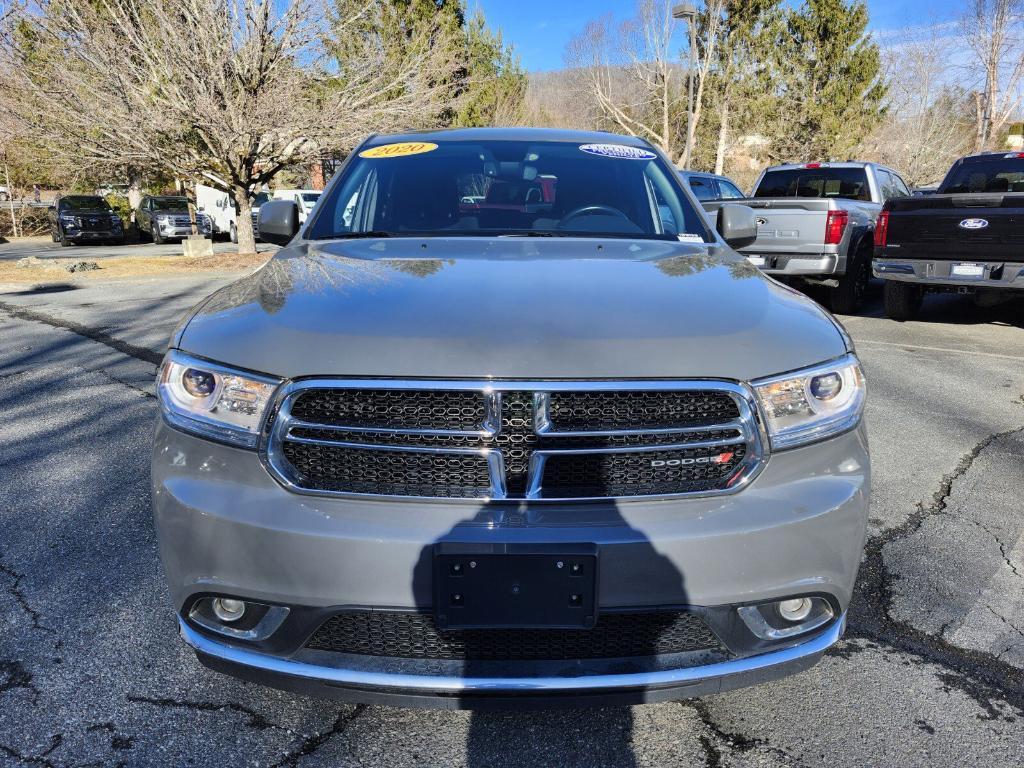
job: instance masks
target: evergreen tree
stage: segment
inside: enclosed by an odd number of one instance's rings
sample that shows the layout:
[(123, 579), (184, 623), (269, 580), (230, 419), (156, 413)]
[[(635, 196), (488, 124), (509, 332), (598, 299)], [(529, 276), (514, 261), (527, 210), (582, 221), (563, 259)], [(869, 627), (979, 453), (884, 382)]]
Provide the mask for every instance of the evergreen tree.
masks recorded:
[(884, 115), (884, 100), (887, 89), (882, 77), (880, 48), (867, 34), (868, 10), (863, 0), (805, 0), (800, 8), (787, 10), (775, 50), (775, 101), (772, 111), (774, 125), (772, 156), (780, 161), (844, 160), (878, 124)]

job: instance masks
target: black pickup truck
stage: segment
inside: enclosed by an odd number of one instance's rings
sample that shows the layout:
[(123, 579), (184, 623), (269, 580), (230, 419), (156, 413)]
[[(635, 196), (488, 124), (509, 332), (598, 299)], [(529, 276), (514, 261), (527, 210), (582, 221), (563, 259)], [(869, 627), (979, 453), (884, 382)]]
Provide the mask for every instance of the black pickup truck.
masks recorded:
[(952, 291), (973, 294), (979, 303), (1002, 300), (1013, 292), (1024, 292), (1024, 152), (997, 152), (964, 157), (955, 162), (935, 195), (887, 200), (876, 226), (873, 268), (874, 275), (885, 280), (885, 312), (894, 320), (910, 320), (916, 315), (927, 292)]

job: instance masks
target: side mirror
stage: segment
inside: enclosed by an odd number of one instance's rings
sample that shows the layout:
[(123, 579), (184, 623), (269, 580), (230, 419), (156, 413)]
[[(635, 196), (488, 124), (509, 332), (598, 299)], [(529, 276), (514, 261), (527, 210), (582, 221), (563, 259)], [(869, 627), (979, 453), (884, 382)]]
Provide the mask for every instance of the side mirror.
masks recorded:
[(736, 204), (723, 204), (718, 211), (716, 229), (726, 243), (733, 248), (741, 248), (753, 244), (757, 237), (757, 224), (755, 212), (750, 207)]
[(287, 245), (299, 230), (299, 216), (297, 207), (294, 202), (286, 200), (273, 200), (262, 204), (259, 208), (258, 221), (258, 235), (261, 240), (280, 245)]

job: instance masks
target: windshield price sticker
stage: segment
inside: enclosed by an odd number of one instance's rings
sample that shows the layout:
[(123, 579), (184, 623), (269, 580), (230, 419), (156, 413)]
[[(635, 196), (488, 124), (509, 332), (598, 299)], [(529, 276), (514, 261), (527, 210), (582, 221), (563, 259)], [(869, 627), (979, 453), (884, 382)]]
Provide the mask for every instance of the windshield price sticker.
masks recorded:
[(621, 159), (650, 160), (656, 158), (656, 154), (650, 151), (631, 146), (614, 144), (584, 144), (579, 147), (580, 150), (589, 154), (597, 155)]
[(359, 157), (364, 158), (373, 159), (401, 157), (425, 153), (433, 151), (437, 149), (439, 145), (428, 142), (401, 142), (374, 147), (360, 152)]

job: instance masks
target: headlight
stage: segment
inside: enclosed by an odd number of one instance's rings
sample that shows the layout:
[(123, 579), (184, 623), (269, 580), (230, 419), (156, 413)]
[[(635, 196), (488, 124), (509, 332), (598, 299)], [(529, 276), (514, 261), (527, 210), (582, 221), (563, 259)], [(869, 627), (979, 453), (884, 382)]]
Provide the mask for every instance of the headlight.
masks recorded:
[(61, 215), (60, 220), (65, 224), (73, 226), (79, 226), (79, 221), (77, 217), (70, 215)]
[(848, 355), (842, 359), (797, 372), (751, 382), (765, 418), (773, 449), (785, 449), (821, 440), (851, 429), (861, 419), (866, 393), (866, 382), (856, 356)]
[(158, 389), (161, 408), (164, 418), (172, 425), (182, 430), (220, 441), (251, 448), (256, 446), (267, 405), (280, 380), (236, 370), (186, 355), (173, 349), (165, 357), (158, 376)]

